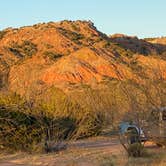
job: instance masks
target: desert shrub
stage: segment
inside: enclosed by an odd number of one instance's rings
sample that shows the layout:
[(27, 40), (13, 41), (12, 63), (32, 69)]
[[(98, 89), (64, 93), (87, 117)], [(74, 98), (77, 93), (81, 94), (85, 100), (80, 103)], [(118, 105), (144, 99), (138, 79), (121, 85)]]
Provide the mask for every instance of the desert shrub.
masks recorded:
[(59, 31), (65, 36), (77, 44), (80, 44), (80, 40), (81, 40), (85, 38), (85, 36), (79, 33), (74, 32), (63, 28), (59, 28)]
[[(76, 117), (68, 117), (60, 118), (49, 120), (49, 124), (47, 124), (46, 131), (46, 136), (45, 149), (47, 152), (51, 152), (58, 148), (62, 143), (65, 140), (78, 139), (87, 137), (99, 134), (101, 131), (101, 124), (98, 119), (90, 117), (88, 117), (84, 118), (82, 114), (82, 116), (83, 120), (80, 119)], [(100, 123), (97, 123), (98, 122)]]
[[(47, 151), (46, 146), (46, 144), (51, 141), (54, 141), (54, 143), (67, 139), (75, 128), (75, 121), (69, 118), (57, 118), (50, 116), (45, 115), (47, 114), (33, 114), (28, 110), (26, 109), (30, 109), (27, 105), (28, 103), (21, 101), (20, 97), (16, 95), (10, 95), (12, 96), (4, 98), (3, 98), (0, 103), (0, 143), (1, 147), (9, 149), (20, 150), (29, 151), (33, 151), (35, 147), (44, 140), (42, 147), (46, 149)], [(15, 99), (11, 99), (10, 97), (14, 97), (15, 96)], [(45, 146), (44, 144), (45, 141)]]
[(61, 150), (65, 148), (66, 148), (66, 144), (62, 142), (64, 142), (64, 140), (68, 140), (70, 139), (73, 132), (75, 131), (76, 127), (76, 123), (75, 119), (71, 119), (70, 117), (61, 117), (63, 118), (58, 118), (54, 119), (48, 118), (45, 122), (44, 120), (45, 128), (45, 143), (44, 148), (46, 152), (53, 152)]
[(48, 43), (46, 43), (44, 44), (47, 49), (55, 48), (54, 47), (54, 46)]
[(140, 50), (140, 53), (144, 55), (148, 55), (149, 53), (149, 51), (147, 47), (143, 46), (142, 46)]
[(6, 32), (7, 31), (0, 31), (0, 40), (5, 36)]
[(11, 94), (11, 95), (0, 96), (0, 143), (2, 147), (17, 150), (30, 150), (34, 144), (40, 142), (41, 138), (41, 133), (42, 129), (36, 118), (28, 113), (27, 103), (23, 100), (19, 96), (15, 94)]
[(104, 116), (99, 114), (100, 113), (96, 113), (90, 112), (92, 113), (87, 114), (83, 112), (82, 112), (80, 117), (76, 117), (78, 118), (76, 119), (78, 126), (77, 124), (77, 129), (74, 134), (73, 136), (76, 140), (77, 139), (93, 136), (99, 135), (102, 130), (104, 122)]
[(52, 88), (48, 93), (52, 92), (52, 96), (46, 100), (41, 102), (37, 101), (34, 106), (30, 102), (23, 99), (19, 96), (15, 94), (5, 95), (0, 96), (0, 147), (12, 149), (17, 150), (22, 150), (31, 151), (35, 150), (38, 145), (42, 146), (47, 152), (51, 152), (58, 149), (62, 147), (62, 141), (72, 139), (77, 139), (90, 136), (99, 134), (101, 130), (103, 121), (103, 115), (95, 113), (85, 108), (82, 108), (79, 104), (72, 101), (63, 93), (56, 89)]
[(24, 52), (27, 56), (31, 56), (37, 52), (37, 46), (33, 43), (30, 41), (24, 41), (22, 45), (21, 46), (24, 51)]
[(111, 46), (111, 43), (109, 41), (105, 43), (104, 47), (107, 48)]
[(74, 31), (80, 31), (80, 27), (76, 25), (74, 24), (76, 23), (72, 23), (71, 26)]
[(39, 142), (40, 142), (41, 137), (40, 133), (41, 134), (40, 126), (35, 118), (26, 114), (22, 112), (17, 111), (13, 111), (11, 106), (10, 108), (4, 107), (1, 106), (0, 111), (0, 140), (1, 144), (3, 147), (17, 150), (29, 150), (31, 149), (33, 144)]
[(85, 37), (81, 34), (73, 32), (71, 32), (69, 33), (68, 31), (69, 35), (71, 35), (71, 39), (74, 41), (79, 40), (84, 38)]
[(44, 54), (45, 57), (49, 57), (50, 59), (55, 60), (63, 56), (64, 55), (51, 51), (45, 51)]
[(12, 43), (12, 45), (13, 46), (9, 47), (9, 51), (11, 51), (14, 55), (18, 57), (23, 58), (23, 56), (20, 51), (19, 48), (19, 47), (16, 43)]
[(132, 143), (134, 144), (130, 144), (128, 148), (128, 155), (131, 157), (143, 157), (145, 155), (145, 151), (144, 146), (140, 143)]
[(55, 117), (55, 119), (60, 118), (65, 118), (70, 119), (73, 125), (71, 126), (76, 126), (74, 130), (70, 131), (70, 135), (68, 135), (68, 138), (72, 139), (76, 139), (90, 136), (99, 134), (101, 130), (103, 124), (104, 118), (103, 114), (94, 111), (88, 107), (84, 106), (82, 106), (75, 101), (73, 101), (67, 96), (62, 92), (53, 87), (47, 91), (45, 91), (44, 96), (48, 96), (47, 94), (51, 94), (49, 96), (44, 102), (42, 99), (40, 106), (43, 111), (47, 114), (47, 116)]
[(11, 43), (10, 47), (9, 48), (10, 51), (15, 55), (22, 58), (25, 57), (30, 57), (36, 53), (37, 51), (37, 46), (33, 43), (30, 41), (26, 40), (25, 42), (24, 40), (22, 44), (19, 44), (15, 42)]
[(143, 67), (140, 65), (136, 59), (132, 59), (130, 62), (130, 64), (128, 64), (131, 69), (138, 74), (139, 74), (143, 71)]
[(117, 53), (115, 54), (119, 54), (121, 56), (125, 56), (129, 58), (131, 58), (133, 54), (129, 49), (124, 49), (126, 48), (120, 47), (122, 46), (117, 43), (113, 43), (109, 41), (104, 41), (104, 47), (106, 48), (110, 48), (115, 52)]

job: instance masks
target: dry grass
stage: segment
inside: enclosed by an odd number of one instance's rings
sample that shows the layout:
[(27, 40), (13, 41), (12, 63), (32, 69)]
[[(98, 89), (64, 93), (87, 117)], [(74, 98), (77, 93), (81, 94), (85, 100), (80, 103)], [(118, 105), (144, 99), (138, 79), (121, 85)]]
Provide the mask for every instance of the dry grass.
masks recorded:
[(146, 153), (144, 157), (139, 157), (135, 158), (131, 157), (129, 159), (125, 153), (124, 153), (118, 154), (120, 155), (104, 156), (103, 160), (101, 160), (101, 165), (104, 166), (137, 166), (166, 166), (166, 149), (159, 148), (155, 146), (151, 147), (145, 147)]
[(70, 143), (69, 148), (65, 150), (58, 153), (42, 154), (29, 154), (20, 152), (16, 154), (10, 154), (6, 155), (5, 153), (0, 154), (0, 166), (15, 166), (19, 165), (34, 166), (165, 166), (166, 160), (166, 149), (159, 148), (155, 146), (146, 146), (147, 154), (145, 157), (135, 158), (128, 158), (127, 155), (119, 143), (119, 142), (115, 137), (114, 139), (110, 138), (97, 137), (97, 138), (82, 140)]

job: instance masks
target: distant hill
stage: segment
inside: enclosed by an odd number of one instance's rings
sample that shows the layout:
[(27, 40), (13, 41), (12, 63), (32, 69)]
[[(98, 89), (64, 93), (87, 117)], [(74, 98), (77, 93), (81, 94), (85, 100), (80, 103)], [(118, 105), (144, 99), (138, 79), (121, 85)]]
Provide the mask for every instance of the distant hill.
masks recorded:
[(157, 38), (145, 38), (145, 40), (151, 43), (161, 44), (165, 45), (166, 43), (166, 37), (161, 37)]
[[(30, 96), (35, 93), (41, 93), (52, 86), (59, 88), (66, 92), (72, 91), (85, 84), (97, 89), (104, 86), (105, 81), (110, 82), (108, 81), (114, 79), (121, 80), (133, 80), (137, 82), (141, 81), (146, 77), (150, 79), (154, 78), (155, 72), (160, 67), (161, 78), (166, 79), (166, 42), (165, 38), (147, 39), (143, 40), (137, 38), (119, 34), (109, 36), (97, 30), (93, 23), (90, 21), (77, 21), (67, 21), (42, 23), (31, 26), (27, 26), (16, 29), (10, 28), (4, 30), (0, 32), (0, 84), (1, 90), (7, 90), (16, 92), (21, 95)], [(145, 76), (140, 74), (140, 70), (144, 71)]]

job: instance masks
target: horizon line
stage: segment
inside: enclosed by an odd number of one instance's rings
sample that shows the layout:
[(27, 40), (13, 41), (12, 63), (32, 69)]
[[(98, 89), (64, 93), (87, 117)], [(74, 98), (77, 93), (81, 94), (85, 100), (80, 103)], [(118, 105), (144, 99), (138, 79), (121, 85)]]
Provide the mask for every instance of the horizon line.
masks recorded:
[(96, 26), (95, 25), (94, 21), (86, 19), (79, 20), (79, 19), (74, 20), (73, 18), (73, 20), (67, 19), (62, 19), (64, 20), (54, 21), (44, 21), (38, 22), (34, 23), (36, 22), (30, 24), (13, 26), (8, 26), (1, 28), (0, 26), (0, 31), (3, 31), (11, 28), (14, 29), (19, 29), (25, 27), (31, 27), (38, 24), (47, 24), (51, 22), (58, 23), (64, 21), (73, 21), (71, 22), (78, 21), (83, 21), (81, 22), (85, 21), (88, 22), (88, 21), (92, 22), (97, 29), (99, 31), (107, 35), (107, 36), (111, 36), (116, 34), (120, 34), (131, 37), (138, 37), (136, 38), (140, 39), (155, 38), (153, 39), (158, 38), (162, 38), (166, 37), (166, 35), (162, 35), (156, 36), (158, 35), (152, 36), (154, 35), (150, 36), (146, 36), (142, 35), (145, 37), (140, 37), (139, 35), (133, 34), (129, 34), (121, 32), (110, 33), (104, 32), (101, 30)]

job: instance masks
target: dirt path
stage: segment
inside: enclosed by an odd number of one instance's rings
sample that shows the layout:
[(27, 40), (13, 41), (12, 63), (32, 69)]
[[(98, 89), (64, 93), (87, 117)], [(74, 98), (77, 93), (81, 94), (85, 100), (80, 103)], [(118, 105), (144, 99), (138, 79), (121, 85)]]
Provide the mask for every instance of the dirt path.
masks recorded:
[(104, 156), (117, 155), (123, 152), (123, 149), (120, 144), (117, 138), (109, 138), (97, 137), (97, 138), (82, 140), (74, 142), (71, 142), (68, 147), (68, 149), (58, 153), (46, 154), (37, 154), (33, 155), (22, 153), (13, 154), (7, 155), (2, 154), (0, 157), (0, 166), (23, 166), (21, 165), (28, 166), (77, 166), (75, 165), (82, 166), (87, 166), (98, 165), (98, 161)]

